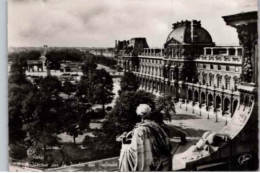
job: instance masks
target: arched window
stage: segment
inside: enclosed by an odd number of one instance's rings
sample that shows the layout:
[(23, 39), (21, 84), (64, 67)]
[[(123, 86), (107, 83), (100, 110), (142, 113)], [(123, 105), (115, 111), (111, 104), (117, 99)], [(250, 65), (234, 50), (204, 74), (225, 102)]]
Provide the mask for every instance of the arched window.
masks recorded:
[(230, 71), (230, 66), (228, 64), (226, 67), (226, 71)]
[(202, 81), (203, 85), (205, 85), (207, 81), (207, 74), (203, 74), (203, 78)]
[(236, 76), (233, 78), (234, 82), (234, 90), (236, 91), (237, 90), (237, 86), (239, 82), (239, 80), (237, 76)]
[(213, 74), (209, 74), (209, 84), (211, 87), (214, 83), (214, 75)]
[(214, 69), (214, 67), (212, 63), (210, 66), (210, 69)]
[(217, 78), (217, 87), (220, 88), (221, 86), (222, 80), (222, 76), (218, 75)]
[(229, 76), (225, 76), (225, 87), (226, 89), (230, 89), (230, 77)]

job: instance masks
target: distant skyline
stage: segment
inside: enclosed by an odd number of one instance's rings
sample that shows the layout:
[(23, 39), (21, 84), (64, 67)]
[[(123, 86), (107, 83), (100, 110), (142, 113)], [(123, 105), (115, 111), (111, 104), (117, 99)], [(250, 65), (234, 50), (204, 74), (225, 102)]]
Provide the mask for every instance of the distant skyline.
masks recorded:
[(162, 47), (165, 42), (168, 35), (172, 29), (172, 23), (183, 20), (193, 20), (191, 19), (201, 20), (202, 25), (211, 35), (214, 42), (218, 45), (238, 45), (238, 40), (236, 30), (231, 27), (226, 25), (222, 17), (223, 16), (234, 14), (246, 11), (252, 11), (257, 10), (257, 0), (161, 0), (67, 0), (8, 0), (8, 46), (19, 47), (31, 46), (36, 47), (46, 45), (57, 47), (113, 47), (116, 40), (126, 40), (135, 37), (146, 37), (150, 47)]

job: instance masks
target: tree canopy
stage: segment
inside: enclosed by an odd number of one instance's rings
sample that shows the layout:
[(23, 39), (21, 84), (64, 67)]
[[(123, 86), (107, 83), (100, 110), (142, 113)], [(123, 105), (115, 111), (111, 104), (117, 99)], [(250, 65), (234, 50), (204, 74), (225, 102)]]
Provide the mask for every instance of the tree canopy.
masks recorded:
[(155, 97), (156, 96), (150, 93), (149, 93), (142, 90), (136, 92), (134, 91), (126, 91), (121, 93), (121, 94), (116, 101), (114, 108), (111, 112), (107, 117), (107, 121), (104, 125), (104, 126), (108, 126), (107, 128), (114, 131), (115, 133), (119, 134), (123, 132), (132, 130), (135, 125), (139, 120), (140, 122), (140, 118), (136, 113), (136, 109), (139, 104), (149, 104), (153, 111), (155, 108), (155, 101), (154, 103)]
[(139, 87), (140, 85), (138, 80), (136, 76), (136, 75), (131, 72), (125, 72), (123, 77), (121, 78), (120, 87), (121, 85), (121, 89), (122, 93), (124, 91), (136, 91)]
[(168, 118), (170, 122), (171, 120), (171, 116), (176, 114), (174, 100), (171, 95), (166, 95), (159, 97), (156, 101), (156, 106), (158, 111), (162, 111), (167, 118)]

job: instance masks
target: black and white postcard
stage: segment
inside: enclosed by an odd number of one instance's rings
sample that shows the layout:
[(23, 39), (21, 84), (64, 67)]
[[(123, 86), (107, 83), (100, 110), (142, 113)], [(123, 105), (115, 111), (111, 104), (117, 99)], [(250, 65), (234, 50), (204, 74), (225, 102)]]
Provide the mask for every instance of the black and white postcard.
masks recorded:
[(133, 171), (253, 171), (258, 170), (259, 160), (258, 119), (258, 0), (112, 0), (8, 0), (8, 83), (9, 171), (122, 171), (126, 172)]

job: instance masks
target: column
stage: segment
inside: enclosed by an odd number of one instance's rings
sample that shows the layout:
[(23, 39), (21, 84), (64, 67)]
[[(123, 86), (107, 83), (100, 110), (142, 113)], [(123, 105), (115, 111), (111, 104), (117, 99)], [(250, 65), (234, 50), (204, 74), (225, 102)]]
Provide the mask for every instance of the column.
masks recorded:
[(237, 48), (233, 48), (235, 49), (235, 56), (238, 56), (238, 49)]

